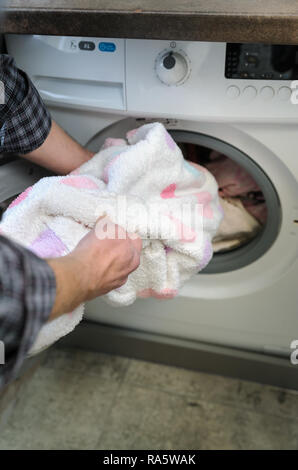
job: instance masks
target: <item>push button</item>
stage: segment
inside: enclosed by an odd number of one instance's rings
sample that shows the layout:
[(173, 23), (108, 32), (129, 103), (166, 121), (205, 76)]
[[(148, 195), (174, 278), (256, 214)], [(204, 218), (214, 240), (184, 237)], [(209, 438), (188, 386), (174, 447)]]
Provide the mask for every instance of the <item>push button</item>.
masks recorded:
[(248, 87), (245, 87), (242, 93), (243, 101), (246, 103), (250, 102), (256, 97), (257, 93), (257, 91), (255, 87), (251, 86), (246, 86)]
[(240, 94), (240, 89), (236, 86), (232, 85), (227, 88), (226, 93), (227, 97), (231, 99), (237, 99)]
[(282, 101), (288, 101), (290, 99), (292, 91), (291, 90), (289, 87), (283, 86), (284, 87), (280, 87), (278, 91), (278, 98)]
[(261, 97), (263, 101), (269, 101), (274, 97), (274, 93), (275, 93), (273, 88), (269, 86), (264, 86), (260, 91), (260, 97)]
[(95, 48), (95, 43), (91, 41), (80, 41), (79, 44), (79, 48), (82, 50), (93, 51)]

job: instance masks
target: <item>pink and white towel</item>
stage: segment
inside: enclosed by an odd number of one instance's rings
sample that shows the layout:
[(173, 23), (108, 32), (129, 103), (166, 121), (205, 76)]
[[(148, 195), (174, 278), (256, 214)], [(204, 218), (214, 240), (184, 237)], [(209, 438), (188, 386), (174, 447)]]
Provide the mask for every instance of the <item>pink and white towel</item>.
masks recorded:
[[(79, 241), (95, 224), (99, 216), (106, 214), (114, 222), (122, 226), (129, 232), (136, 232), (143, 240), (140, 267), (130, 275), (126, 284), (104, 296), (107, 301), (117, 306), (132, 304), (138, 298), (153, 297), (165, 299), (174, 297), (184, 282), (207, 265), (212, 256), (212, 240), (222, 219), (222, 211), (219, 204), (217, 183), (214, 178), (206, 169), (186, 162), (180, 150), (161, 123), (154, 123), (145, 125), (128, 133), (127, 139), (107, 139), (101, 150), (89, 161), (67, 176), (45, 177), (21, 194), (10, 206), (5, 213), (0, 226), (4, 234), (29, 248), (38, 255), (45, 258), (62, 256), (73, 250)], [(81, 320), (83, 313), (83, 304), (71, 313), (63, 315), (43, 326), (30, 353), (38, 352), (72, 330)], [(188, 211), (185, 219), (184, 207)], [(156, 227), (157, 217), (160, 222)]]

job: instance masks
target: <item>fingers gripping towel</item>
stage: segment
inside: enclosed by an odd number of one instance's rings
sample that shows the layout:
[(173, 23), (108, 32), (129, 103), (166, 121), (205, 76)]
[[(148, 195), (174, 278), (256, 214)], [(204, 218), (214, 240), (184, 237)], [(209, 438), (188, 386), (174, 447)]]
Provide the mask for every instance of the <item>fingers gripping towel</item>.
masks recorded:
[[(151, 296), (162, 299), (174, 297), (184, 282), (207, 265), (212, 256), (212, 240), (223, 217), (217, 193), (218, 188), (214, 177), (204, 168), (192, 165), (183, 159), (182, 153), (161, 123), (154, 123), (145, 125), (128, 133), (127, 139), (107, 139), (101, 150), (89, 161), (67, 176), (45, 177), (21, 194), (7, 209), (0, 226), (4, 234), (27, 247), (42, 258), (63, 256), (73, 250), (82, 237), (95, 225), (99, 216), (105, 215), (131, 233), (136, 232), (142, 239), (142, 249), (140, 265), (137, 270), (130, 274), (126, 284), (104, 296), (105, 300), (117, 306), (132, 304), (138, 297), (142, 298)], [(38, 352), (72, 330), (82, 318), (83, 306), (79, 306), (76, 310), (47, 323), (41, 330), (30, 353)]]

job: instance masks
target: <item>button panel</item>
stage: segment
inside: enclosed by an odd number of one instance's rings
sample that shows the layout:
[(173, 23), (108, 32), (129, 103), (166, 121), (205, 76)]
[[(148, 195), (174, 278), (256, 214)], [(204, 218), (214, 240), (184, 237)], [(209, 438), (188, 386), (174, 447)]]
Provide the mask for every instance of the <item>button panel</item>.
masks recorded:
[(235, 100), (239, 99), (242, 103), (248, 103), (256, 99), (260, 99), (264, 102), (270, 102), (276, 99), (280, 102), (290, 102), (292, 91), (290, 87), (286, 86), (281, 86), (275, 89), (271, 86), (261, 86), (259, 89), (255, 86), (249, 85), (241, 87), (241, 88), (237, 85), (231, 84), (226, 89), (226, 94), (227, 98), (231, 100)]

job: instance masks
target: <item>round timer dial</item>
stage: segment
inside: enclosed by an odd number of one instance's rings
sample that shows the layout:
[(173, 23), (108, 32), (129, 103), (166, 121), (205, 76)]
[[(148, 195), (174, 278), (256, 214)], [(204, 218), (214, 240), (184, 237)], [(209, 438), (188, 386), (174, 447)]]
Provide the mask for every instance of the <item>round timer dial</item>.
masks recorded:
[(161, 82), (168, 86), (178, 86), (184, 83), (188, 78), (190, 74), (190, 63), (189, 59), (184, 51), (180, 50), (176, 51), (170, 50), (163, 50), (157, 57), (155, 63), (155, 70), (157, 75)]

